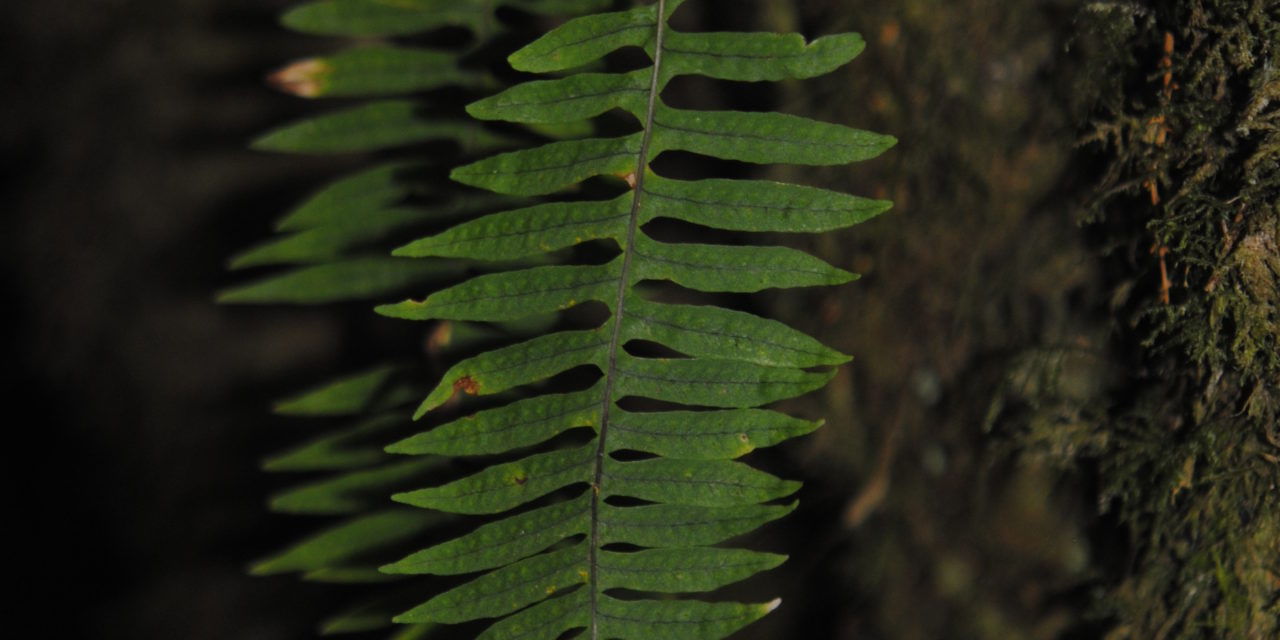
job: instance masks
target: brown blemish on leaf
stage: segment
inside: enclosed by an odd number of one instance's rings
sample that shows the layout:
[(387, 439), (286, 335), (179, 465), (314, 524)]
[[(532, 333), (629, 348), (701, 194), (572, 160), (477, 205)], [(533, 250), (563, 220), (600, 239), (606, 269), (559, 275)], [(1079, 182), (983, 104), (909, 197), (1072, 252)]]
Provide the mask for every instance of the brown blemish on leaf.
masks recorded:
[(323, 92), (328, 76), (332, 71), (332, 67), (319, 59), (312, 58), (295, 62), (274, 72), (267, 77), (268, 84), (280, 91), (302, 97), (309, 98), (317, 97)]
[(469, 375), (465, 375), (453, 383), (454, 394), (456, 395), (459, 391), (469, 395), (476, 395), (479, 390), (479, 383), (473, 379)]
[(451, 322), (445, 321), (439, 323), (429, 334), (426, 345), (427, 353), (431, 355), (437, 355), (446, 347), (451, 343), (453, 326)]
[(637, 185), (637, 177), (635, 172), (627, 172), (615, 174), (617, 177), (625, 181), (631, 189), (635, 189)]

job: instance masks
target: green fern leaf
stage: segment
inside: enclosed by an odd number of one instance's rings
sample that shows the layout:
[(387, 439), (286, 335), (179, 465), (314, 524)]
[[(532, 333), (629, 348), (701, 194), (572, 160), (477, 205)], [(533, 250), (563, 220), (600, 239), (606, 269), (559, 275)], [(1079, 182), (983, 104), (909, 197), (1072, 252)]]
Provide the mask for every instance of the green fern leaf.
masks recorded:
[(626, 329), (637, 340), (647, 340), (666, 345), (689, 356), (708, 358), (732, 356), (736, 360), (771, 366), (811, 367), (845, 364), (850, 358), (821, 344), (816, 340), (781, 323), (738, 311), (711, 306), (661, 304), (638, 299), (632, 300), (624, 322), (628, 325)]
[(511, 145), (511, 141), (469, 121), (453, 121), (431, 117), (425, 113), (422, 105), (409, 100), (385, 100), (347, 109), (282, 127), (256, 140), (252, 145), (255, 149), (266, 151), (325, 154), (372, 151), (437, 140), (453, 141), (466, 151), (491, 150)]
[(423, 169), (422, 163), (396, 162), (384, 164), (332, 183), (309, 198), (280, 220), (276, 227), (280, 231), (297, 231), (344, 223), (365, 212), (384, 209), (404, 200), (414, 190), (407, 178)]
[(598, 509), (596, 517), (597, 533), (602, 544), (625, 543), (654, 548), (693, 547), (716, 544), (751, 531), (792, 511), (796, 505), (747, 505), (732, 507), (709, 507), (666, 504), (625, 508), (615, 507), (606, 503)]
[(432, 218), (432, 213), (417, 209), (400, 207), (371, 211), (345, 224), (336, 224), (308, 230), (289, 235), (239, 255), (230, 262), (230, 268), (235, 269), (269, 265), (322, 263), (336, 260), (354, 250), (362, 249), (386, 237), (389, 233), (421, 223)]
[(564, 310), (588, 301), (605, 301), (612, 295), (621, 274), (622, 261), (618, 259), (606, 265), (590, 266), (545, 266), (521, 271), (487, 274), (434, 294), (422, 301), (409, 301), (378, 307), (379, 312), (391, 317), (420, 320), (438, 319), (445, 320), (501, 321), (516, 320), (532, 315)]
[(224, 303), (269, 303), (314, 304), (389, 296), (429, 282), (445, 280), (464, 271), (466, 265), (444, 262), (411, 261), (377, 256), (344, 258), (340, 261), (323, 263), (267, 277), (259, 281), (231, 288), (219, 294), (218, 301)]
[[(326, 636), (331, 635), (361, 633), (383, 629), (390, 626), (390, 616), (376, 603), (357, 606), (341, 612), (325, 620), (320, 626), (320, 634)], [(420, 626), (407, 626), (402, 629), (409, 630), (418, 629)]]
[(417, 479), (441, 465), (440, 459), (429, 458), (395, 462), (368, 469), (362, 469), (327, 478), (321, 481), (296, 487), (271, 498), (271, 509), (282, 512), (304, 514), (337, 515), (354, 514), (366, 510), (369, 506), (385, 506), (385, 496), (406, 483)]
[(289, 572), (313, 572), (344, 564), (379, 549), (414, 538), (441, 519), (439, 514), (414, 509), (390, 509), (357, 517), (320, 532), (276, 555), (255, 564), (251, 570), (255, 575), (266, 575)]
[[(270, 75), (275, 88), (302, 98), (376, 98), (283, 127), (256, 141), (256, 149), (302, 154), (375, 153), (384, 156), (405, 155), (404, 148), (426, 142), (450, 142), (463, 155), (511, 146), (515, 139), (479, 125), (462, 112), (461, 96), (472, 90), (500, 86), (492, 70), (475, 66), (478, 54), (497, 42), (507, 28), (495, 15), (500, 6), (540, 15), (558, 16), (602, 9), (609, 0), (340, 0), (313, 2), (288, 12), (283, 21), (296, 30), (320, 34), (382, 37), (421, 34), (444, 26), (472, 30), (473, 40), (448, 50), (371, 43), (295, 62)], [(393, 460), (382, 448), (406, 435), (407, 381), (416, 375), (413, 368), (387, 366), (346, 378), (278, 404), (275, 410), (285, 416), (346, 418), (348, 427), (321, 434), (264, 461), (267, 471), (318, 474), (271, 499), (275, 510), (322, 517), (330, 522), (324, 529), (253, 566), (255, 574), (298, 573), (310, 581), (362, 584), (374, 597), (327, 619), (320, 627), (325, 634), (365, 631), (389, 627), (394, 613), (410, 602), (372, 584), (399, 578), (376, 567), (412, 548), (406, 544), (423, 536), (438, 537), (451, 516), (389, 504), (389, 496), (440, 474), (442, 459)], [(496, 195), (460, 193), (446, 178), (458, 156), (451, 154), (443, 161), (378, 160), (379, 165), (329, 184), (278, 222), (279, 236), (232, 259), (232, 269), (281, 268), (253, 282), (236, 286), (220, 294), (222, 302), (316, 304), (352, 300), (383, 300), (426, 285), (495, 267), (449, 257), (419, 262), (386, 257), (390, 249), (422, 229), (530, 204), (527, 200)], [(530, 317), (511, 323), (449, 323), (439, 326), (429, 346), (444, 357), (511, 335), (533, 335), (546, 330), (548, 318)], [(591, 124), (582, 118), (524, 126), (535, 134), (558, 140), (591, 134)], [(396, 640), (422, 639), (436, 632), (436, 624), (403, 626), (389, 636)], [(400, 96), (438, 89), (430, 101)], [(526, 264), (546, 262), (530, 251)]]
[(754, 409), (721, 411), (677, 411), (646, 413), (631, 413), (615, 409), (611, 426), (611, 448), (616, 451), (633, 450), (662, 456), (669, 459), (710, 460), (738, 458), (758, 448), (768, 447), (794, 437), (807, 434), (817, 429), (822, 423), (800, 420), (777, 412)]
[(300, 60), (272, 74), (267, 80), (282, 90), (306, 98), (398, 95), (446, 86), (481, 86), (487, 79), (478, 74), (465, 72), (458, 64), (459, 55), (451, 52), (390, 46), (371, 46), (352, 49), (327, 56)]
[(387, 366), (348, 376), (276, 403), (273, 411), (282, 415), (307, 416), (344, 416), (357, 415), (372, 408), (376, 402), (394, 382), (395, 375), (398, 371), (397, 367)]
[(470, 2), (454, 0), (321, 0), (294, 8), (281, 19), (286, 26), (297, 31), (322, 35), (361, 36), (400, 36), (417, 34), (447, 26), (467, 27), (482, 33), (496, 27), (493, 12), (499, 6), (508, 6), (543, 15), (573, 15), (602, 9), (610, 4), (609, 0), (508, 0), (504, 2)]
[(390, 414), (363, 421), (355, 426), (316, 438), (265, 460), (262, 466), (266, 471), (287, 472), (342, 471), (369, 467), (386, 460), (386, 454), (378, 444), (380, 436), (402, 423), (403, 416)]
[(459, 575), (503, 566), (538, 553), (573, 535), (589, 522), (590, 503), (585, 495), (575, 499), (532, 510), (481, 526), (463, 536), (415, 553), (396, 562), (382, 567), (385, 572), (395, 574)]
[[(461, 479), (394, 495), (403, 504), (457, 514), (500, 516), (471, 532), (383, 567), (388, 574), (453, 574), (486, 572), (396, 617), (399, 622), (448, 624), (498, 618), (480, 638), (556, 638), (578, 629), (590, 638), (722, 638), (768, 613), (779, 603), (743, 604), (657, 597), (711, 591), (775, 567), (783, 556), (710, 546), (761, 526), (795, 508), (775, 503), (796, 493), (800, 484), (770, 475), (734, 459), (816, 429), (820, 424), (760, 407), (820, 389), (848, 358), (779, 323), (720, 307), (659, 302), (640, 285), (657, 280), (700, 292), (745, 292), (846, 283), (858, 277), (793, 248), (669, 242), (649, 235), (648, 222), (668, 217), (714, 229), (756, 232), (819, 232), (860, 223), (886, 210), (890, 204), (813, 188), (755, 180), (681, 180), (656, 174), (650, 165), (663, 152), (678, 151), (754, 164), (839, 165), (875, 157), (895, 143), (891, 137), (785, 114), (691, 111), (665, 106), (660, 94), (673, 78), (691, 73), (736, 82), (815, 77), (851, 61), (865, 45), (855, 33), (806, 41), (798, 35), (674, 32), (666, 22), (682, 1), (662, 0), (633, 9), (572, 19), (508, 58), (521, 72), (568, 72), (561, 78), (528, 82), (475, 103), (467, 109), (476, 118), (531, 124), (569, 123), (617, 109), (634, 115), (639, 130), (619, 137), (564, 140), (496, 155), (453, 170), (454, 180), (500, 194), (527, 197), (561, 193), (597, 176), (624, 178), (629, 189), (607, 200), (548, 202), (477, 218), (401, 247), (395, 255), (423, 259), (507, 260), (542, 255), (564, 258), (568, 248), (602, 240), (617, 249), (610, 261), (540, 266), (479, 275), (422, 298), (378, 307), (383, 315), (418, 320), (497, 322), (593, 304), (607, 308), (609, 318), (593, 326), (551, 333), (464, 359), (446, 371), (416, 411), (419, 418), (460, 397), (523, 391), (530, 396), (439, 425), (387, 447), (390, 454), (463, 456), (509, 454), (506, 459)], [(644, 48), (653, 63), (647, 68), (616, 74), (579, 71), (626, 46)], [(565, 393), (547, 381), (580, 368), (599, 376), (588, 388)], [(640, 411), (618, 402), (632, 398), (669, 403), (668, 410)], [(667, 359), (644, 356), (632, 346), (651, 342), (677, 353)]]

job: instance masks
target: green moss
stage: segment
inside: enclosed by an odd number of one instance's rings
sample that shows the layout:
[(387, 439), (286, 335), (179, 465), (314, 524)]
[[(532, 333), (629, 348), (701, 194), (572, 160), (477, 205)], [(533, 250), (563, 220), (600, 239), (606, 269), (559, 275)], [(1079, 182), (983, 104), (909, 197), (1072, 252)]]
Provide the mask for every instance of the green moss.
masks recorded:
[(1100, 403), (1105, 416), (1097, 425), (1085, 455), (1099, 465), (1102, 504), (1130, 531), (1137, 563), (1128, 569), (1115, 568), (1105, 610), (1117, 620), (1112, 638), (1277, 637), (1280, 565), (1275, 522), (1280, 522), (1280, 441), (1275, 435), (1280, 384), (1280, 99), (1280, 13), (1263, 0), (1178, 1), (1138, 8), (1087, 9), (1080, 40), (1095, 45), (1089, 86), (1081, 88), (1091, 127), (1083, 140), (1103, 161), (1085, 218), (1100, 247), (1109, 251), (1109, 280), (1116, 293), (1115, 334), (1126, 372), (1126, 383)]

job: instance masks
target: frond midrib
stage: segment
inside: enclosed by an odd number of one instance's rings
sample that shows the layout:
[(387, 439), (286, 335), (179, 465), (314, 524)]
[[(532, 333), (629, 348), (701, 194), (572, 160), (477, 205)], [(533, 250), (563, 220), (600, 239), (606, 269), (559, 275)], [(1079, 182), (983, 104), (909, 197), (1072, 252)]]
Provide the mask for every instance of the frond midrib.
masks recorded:
[(599, 513), (601, 498), (601, 485), (607, 453), (607, 437), (623, 324), (623, 318), (641, 206), (659, 91), (663, 45), (666, 22), (666, 0), (658, 0), (655, 15), (655, 32), (653, 62), (645, 117), (642, 123), (643, 133), (634, 174), (633, 194), (628, 223), (614, 312), (615, 317), (609, 346), (601, 413), (593, 473), (588, 553), (589, 623), (590, 640), (598, 640), (598, 622), (599, 568), (598, 564), (599, 536)]

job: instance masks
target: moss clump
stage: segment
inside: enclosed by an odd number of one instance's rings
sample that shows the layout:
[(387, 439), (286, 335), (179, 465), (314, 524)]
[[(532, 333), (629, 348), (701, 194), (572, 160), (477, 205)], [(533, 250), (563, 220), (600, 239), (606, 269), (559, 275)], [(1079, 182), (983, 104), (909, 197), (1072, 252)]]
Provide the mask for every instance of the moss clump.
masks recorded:
[(1117, 358), (1125, 379), (1101, 402), (1102, 416), (1072, 455), (1098, 468), (1101, 510), (1112, 513), (1130, 535), (1130, 545), (1114, 564), (1104, 609), (1116, 622), (1111, 638), (1280, 638), (1280, 434), (1276, 425), (1280, 415), (1280, 9), (1267, 0), (1179, 0), (1145, 5), (1093, 3), (1082, 12), (1080, 43), (1090, 46), (1089, 80), (1080, 89), (1089, 124), (1083, 147), (1098, 163), (1086, 216), (1087, 230), (1107, 256)]

